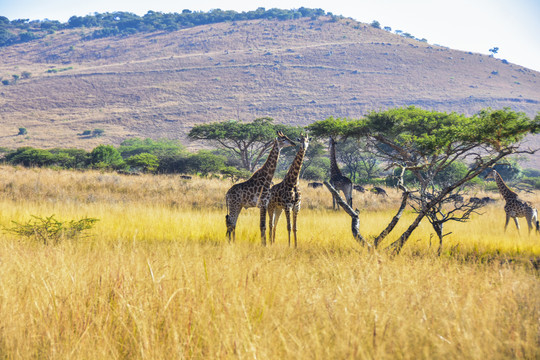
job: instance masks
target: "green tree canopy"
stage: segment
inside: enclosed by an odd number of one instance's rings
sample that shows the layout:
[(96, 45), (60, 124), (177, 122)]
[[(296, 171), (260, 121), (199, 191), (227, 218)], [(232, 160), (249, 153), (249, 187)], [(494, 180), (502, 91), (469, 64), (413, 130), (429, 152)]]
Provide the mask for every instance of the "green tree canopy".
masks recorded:
[(273, 119), (267, 117), (263, 117), (247, 123), (233, 120), (200, 125), (194, 126), (188, 135), (192, 140), (206, 140), (211, 142), (223, 149), (225, 149), (236, 155), (241, 161), (242, 167), (252, 172), (260, 162), (265, 153), (272, 147), (273, 141), (276, 136), (276, 131), (281, 131), (292, 138), (298, 136), (301, 131), (301, 129), (283, 125), (273, 124)]
[(123, 141), (118, 149), (121, 154), (125, 159), (138, 154), (145, 153), (154, 155), (159, 158), (177, 155), (185, 153), (186, 151), (185, 147), (177, 140), (173, 140), (163, 139), (155, 140), (148, 138), (144, 139), (136, 138), (132, 138)]
[(110, 168), (117, 169), (122, 168), (125, 164), (123, 159), (119, 151), (111, 145), (99, 145), (98, 147), (94, 148), (90, 154), (90, 162), (94, 167), (103, 168)]
[(126, 160), (126, 164), (127, 164), (131, 167), (136, 169), (140, 169), (144, 172), (150, 172), (152, 173), (156, 171), (159, 165), (158, 159), (155, 155), (147, 153), (140, 153), (130, 157)]

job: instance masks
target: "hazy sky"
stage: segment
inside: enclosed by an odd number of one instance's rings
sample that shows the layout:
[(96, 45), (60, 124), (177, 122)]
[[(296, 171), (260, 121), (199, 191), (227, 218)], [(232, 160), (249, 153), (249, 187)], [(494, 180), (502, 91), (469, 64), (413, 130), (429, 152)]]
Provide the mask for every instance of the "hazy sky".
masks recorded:
[(150, 1), (134, 0), (94, 0), (90, 1), (64, 0), (0, 0), (0, 15), (7, 17), (11, 20), (21, 18), (58, 20), (65, 22), (73, 15), (84, 15), (100, 12), (127, 11), (143, 15), (149, 10), (165, 12), (180, 12), (184, 9), (205, 11), (218, 8), (225, 10), (248, 11), (260, 7), (290, 9), (302, 7), (318, 8), (363, 22), (379, 21), (382, 26), (389, 26), (394, 30), (401, 30), (411, 34), (418, 38), (426, 38), (429, 43), (441, 45), (455, 49), (488, 54), (491, 47), (500, 47), (496, 57), (540, 71), (540, 0), (364, 0), (260, 1), (234, 0), (225, 1), (205, 0), (154, 0)]

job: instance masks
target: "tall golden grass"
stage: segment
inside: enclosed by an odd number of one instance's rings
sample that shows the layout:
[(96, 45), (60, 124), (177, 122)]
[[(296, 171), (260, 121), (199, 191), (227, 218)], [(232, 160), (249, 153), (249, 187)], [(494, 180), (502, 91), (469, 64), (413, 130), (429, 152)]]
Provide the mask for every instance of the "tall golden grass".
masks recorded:
[[(169, 359), (174, 358), (246, 358), (269, 359), (296, 358), (466, 358), (475, 359), (540, 358), (540, 285), (535, 265), (540, 255), (540, 236), (520, 236), (512, 226), (504, 236), (502, 202), (498, 202), (467, 223), (450, 225), (442, 256), (436, 256), (436, 243), (430, 244), (431, 229), (427, 222), (419, 227), (400, 256), (368, 252), (355, 243), (350, 232), (350, 218), (343, 212), (333, 212), (328, 191), (303, 187), (303, 208), (299, 216), (299, 249), (288, 248), (284, 219), (280, 220), (276, 245), (260, 247), (257, 210), (243, 210), (237, 228), (237, 243), (226, 243), (223, 197), (231, 182), (200, 179), (185, 181), (176, 176), (125, 176), (96, 172), (76, 172), (0, 167), (0, 226), (11, 227), (11, 221), (25, 222), (31, 215), (46, 216), (53, 214), (59, 219), (100, 218), (90, 237), (65, 241), (51, 247), (2, 232), (0, 246), (0, 358), (102, 359), (119, 358)], [(388, 200), (369, 194), (356, 194), (354, 205), (361, 209), (361, 233), (368, 238), (382, 230), (395, 210), (399, 194), (390, 192)], [(390, 241), (400, 234), (414, 215), (408, 212)]]

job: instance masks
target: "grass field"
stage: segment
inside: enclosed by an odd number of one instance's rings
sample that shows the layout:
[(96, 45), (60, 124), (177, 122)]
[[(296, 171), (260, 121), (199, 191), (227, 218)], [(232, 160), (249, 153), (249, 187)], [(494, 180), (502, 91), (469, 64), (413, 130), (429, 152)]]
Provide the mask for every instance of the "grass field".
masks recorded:
[[(540, 257), (540, 235), (518, 235), (512, 223), (504, 236), (502, 202), (489, 206), (467, 223), (449, 225), (442, 256), (436, 256), (437, 243), (430, 244), (431, 228), (426, 221), (414, 233), (400, 256), (367, 252), (352, 239), (349, 217), (343, 212), (332, 212), (329, 192), (310, 189), (303, 183), (303, 208), (299, 216), (299, 249), (288, 248), (284, 218), (279, 224), (276, 244), (266, 248), (260, 246), (257, 210), (243, 210), (238, 221), (236, 244), (226, 243), (224, 195), (231, 182), (212, 179), (181, 180), (178, 176), (125, 176), (96, 172), (76, 172), (0, 167), (0, 226), (12, 227), (11, 221), (25, 222), (35, 215), (67, 220), (89, 217), (100, 219), (87, 237), (62, 241), (59, 245), (46, 245), (5, 232), (0, 237), (0, 358), (106, 359), (117, 358), (169, 359), (174, 358), (324, 359), (445, 358), (489, 359), (512, 358), (534, 359), (540, 357), (540, 277), (535, 265)], [(382, 199), (370, 194), (355, 194), (355, 206), (360, 209), (361, 233), (367, 237), (379, 234), (396, 210), (399, 193), (390, 191), (390, 199)], [(408, 212), (387, 242), (394, 240), (401, 233), (414, 215)], [(523, 196), (540, 205), (537, 195)]]

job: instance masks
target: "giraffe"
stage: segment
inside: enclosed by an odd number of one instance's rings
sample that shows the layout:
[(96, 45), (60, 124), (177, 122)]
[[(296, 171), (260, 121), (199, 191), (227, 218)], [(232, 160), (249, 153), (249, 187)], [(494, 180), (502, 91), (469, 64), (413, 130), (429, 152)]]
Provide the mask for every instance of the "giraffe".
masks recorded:
[(525, 217), (529, 228), (529, 236), (534, 224), (536, 228), (536, 233), (540, 232), (540, 224), (538, 220), (538, 216), (537, 209), (533, 208), (530, 203), (524, 201), (519, 198), (518, 194), (509, 189), (498, 172), (493, 169), (486, 177), (486, 179), (491, 178), (495, 180), (500, 193), (506, 202), (504, 209), (506, 214), (505, 233), (510, 219), (513, 218), (519, 234), (520, 227), (518, 220), (519, 217)]
[(268, 204), (269, 226), (269, 239), (271, 244), (275, 242), (275, 236), (277, 224), (282, 211), (285, 210), (287, 222), (288, 237), (289, 247), (291, 242), (291, 229), (290, 212), (293, 211), (293, 223), (292, 228), (294, 236), (294, 246), (297, 247), (297, 216), (300, 209), (301, 199), (301, 193), (299, 187), (299, 174), (304, 158), (305, 153), (309, 144), (309, 139), (307, 135), (302, 134), (298, 141), (301, 143), (299, 149), (283, 181), (273, 186), (270, 191), (270, 199)]
[[(353, 189), (351, 180), (347, 177), (343, 176), (337, 164), (335, 148), (335, 143), (334, 139), (330, 136), (330, 162), (331, 160), (330, 173), (331, 177), (330, 179), (330, 183), (339, 193), (340, 189), (344, 194), (348, 205), (352, 207), (352, 189)], [(333, 196), (333, 209), (340, 209), (336, 198)]]
[(266, 208), (268, 201), (270, 188), (272, 184), (272, 179), (274, 175), (281, 149), (290, 146), (295, 146), (295, 143), (280, 131), (279, 131), (266, 161), (263, 166), (254, 173), (247, 181), (233, 185), (226, 193), (226, 204), (227, 208), (226, 223), (227, 230), (226, 234), (230, 243), (232, 235), (233, 243), (235, 240), (235, 230), (237, 220), (242, 208), (259, 207), (261, 212), (261, 241), (264, 246), (266, 243), (265, 234), (266, 230), (265, 226)]

